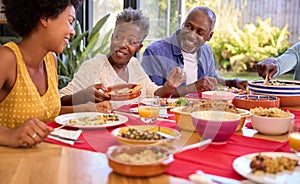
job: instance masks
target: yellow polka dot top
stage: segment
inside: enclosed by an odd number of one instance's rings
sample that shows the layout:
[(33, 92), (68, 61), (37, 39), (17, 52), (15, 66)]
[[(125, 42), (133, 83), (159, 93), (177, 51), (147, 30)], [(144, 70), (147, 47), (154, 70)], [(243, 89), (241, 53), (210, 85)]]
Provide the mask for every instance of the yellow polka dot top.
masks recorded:
[(7, 97), (0, 103), (0, 125), (11, 128), (19, 127), (26, 120), (31, 117), (34, 117), (46, 123), (47, 122), (53, 121), (55, 117), (59, 115), (60, 109), (61, 108), (60, 99), (58, 91), (58, 78), (56, 70), (55, 63), (53, 56), (50, 52), (45, 56), (44, 61), (46, 68), (48, 79), (48, 88), (45, 94), (41, 97), (35, 85), (31, 79), (24, 62), (20, 51), (17, 45), (12, 42), (10, 42), (4, 45), (11, 48), (15, 54), (17, 59), (17, 77), (14, 85)]

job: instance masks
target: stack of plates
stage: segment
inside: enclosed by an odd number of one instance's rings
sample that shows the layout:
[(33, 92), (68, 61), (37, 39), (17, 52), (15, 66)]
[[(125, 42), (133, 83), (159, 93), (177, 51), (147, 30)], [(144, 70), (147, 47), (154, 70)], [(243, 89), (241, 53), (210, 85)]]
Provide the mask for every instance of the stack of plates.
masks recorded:
[(249, 81), (248, 85), (249, 85), (250, 92), (253, 94), (260, 94), (267, 95), (276, 96), (281, 99), (280, 100), (280, 106), (295, 106), (300, 105), (300, 81), (290, 80), (271, 80), (270, 83), (275, 82), (279, 85), (269, 85), (271, 84), (265, 85), (263, 84), (264, 80), (258, 80), (256, 81)]

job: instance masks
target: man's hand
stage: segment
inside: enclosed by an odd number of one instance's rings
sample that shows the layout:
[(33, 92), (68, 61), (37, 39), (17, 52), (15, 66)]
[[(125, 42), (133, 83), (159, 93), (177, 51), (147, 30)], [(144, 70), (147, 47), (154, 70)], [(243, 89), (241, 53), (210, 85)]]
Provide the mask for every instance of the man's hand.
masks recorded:
[(218, 85), (218, 83), (216, 79), (217, 78), (209, 77), (204, 77), (200, 79), (195, 82), (194, 83), (195, 86), (198, 91), (208, 91), (212, 90), (212, 87)]
[(257, 64), (257, 69), (258, 75), (264, 78), (268, 75), (266, 74), (269, 73), (269, 79), (267, 80), (271, 80), (272, 79), (274, 74), (276, 73), (278, 69), (277, 68), (277, 60), (274, 58), (269, 58)]
[(248, 81), (247, 80), (243, 80), (238, 78), (234, 78), (236, 79), (233, 79), (233, 86), (229, 86), (231, 87), (235, 87), (241, 89), (246, 89), (248, 84)]
[(173, 68), (168, 76), (167, 81), (169, 85), (175, 88), (179, 86), (180, 84), (186, 80), (186, 76), (187, 77), (185, 72), (178, 67), (174, 67), (176, 68)]

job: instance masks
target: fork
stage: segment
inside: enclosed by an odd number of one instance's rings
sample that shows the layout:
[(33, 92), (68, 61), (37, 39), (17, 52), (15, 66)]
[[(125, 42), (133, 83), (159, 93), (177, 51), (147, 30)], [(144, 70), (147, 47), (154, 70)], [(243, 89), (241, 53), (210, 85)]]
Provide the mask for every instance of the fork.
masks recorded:
[(53, 129), (53, 131), (55, 131), (63, 128), (67, 126), (65, 123), (64, 125), (62, 125)]

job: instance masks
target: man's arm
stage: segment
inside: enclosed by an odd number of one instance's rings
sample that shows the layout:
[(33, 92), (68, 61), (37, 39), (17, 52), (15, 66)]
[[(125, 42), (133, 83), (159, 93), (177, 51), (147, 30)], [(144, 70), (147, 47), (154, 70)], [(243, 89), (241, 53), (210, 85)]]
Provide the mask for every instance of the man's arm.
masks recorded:
[(160, 56), (156, 56), (151, 50), (147, 48), (144, 52), (141, 64), (146, 73), (155, 84), (159, 86), (163, 86), (163, 85), (166, 81), (163, 76), (160, 61), (157, 57), (159, 57)]
[(278, 71), (274, 76), (275, 77), (279, 76), (280, 75), (289, 71), (294, 70), (300, 66), (300, 42), (299, 42), (295, 44), (290, 48), (283, 54), (281, 56), (277, 57)]

